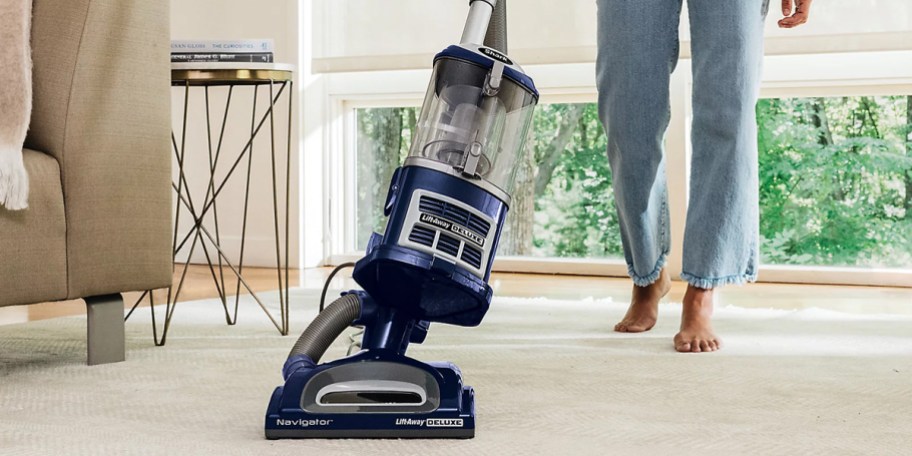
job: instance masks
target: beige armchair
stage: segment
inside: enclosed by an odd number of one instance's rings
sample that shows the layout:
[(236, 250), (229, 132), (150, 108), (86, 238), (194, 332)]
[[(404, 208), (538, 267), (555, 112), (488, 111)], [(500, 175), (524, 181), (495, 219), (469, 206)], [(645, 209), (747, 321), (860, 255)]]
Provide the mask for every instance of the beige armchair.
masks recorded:
[(0, 306), (85, 298), (88, 312), (88, 364), (124, 360), (123, 303), (120, 292), (168, 287), (171, 280), (171, 157), (170, 142), (169, 5), (167, 1), (120, 0), (34, 0), (31, 38), (33, 62), (33, 112), (23, 157), (30, 177), (30, 208), (12, 213), (0, 207)]

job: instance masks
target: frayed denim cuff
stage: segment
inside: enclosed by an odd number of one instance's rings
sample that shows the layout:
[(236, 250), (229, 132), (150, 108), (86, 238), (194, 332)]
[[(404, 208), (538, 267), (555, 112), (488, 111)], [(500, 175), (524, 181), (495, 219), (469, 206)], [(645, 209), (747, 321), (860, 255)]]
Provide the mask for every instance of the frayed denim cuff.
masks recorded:
[(691, 285), (698, 288), (705, 289), (711, 289), (726, 285), (742, 285), (746, 283), (755, 282), (757, 278), (757, 273), (736, 275), (714, 278), (704, 278), (695, 276), (686, 272), (682, 272), (680, 277)]
[(645, 287), (650, 285), (658, 280), (662, 270), (666, 264), (668, 252), (663, 252), (658, 259), (655, 267), (650, 274), (643, 276), (637, 276), (633, 265), (628, 264), (628, 273), (636, 286)]

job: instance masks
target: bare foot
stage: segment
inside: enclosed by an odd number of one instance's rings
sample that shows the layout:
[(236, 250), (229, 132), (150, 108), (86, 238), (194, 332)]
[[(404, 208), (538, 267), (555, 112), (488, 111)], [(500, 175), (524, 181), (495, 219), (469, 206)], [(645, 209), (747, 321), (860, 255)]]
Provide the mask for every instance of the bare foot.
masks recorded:
[(653, 283), (645, 287), (634, 286), (631, 303), (625, 316), (613, 329), (618, 332), (628, 332), (632, 333), (648, 331), (656, 324), (659, 300), (668, 293), (671, 287), (671, 280), (668, 273), (662, 268), (659, 278)]
[(675, 349), (679, 352), (712, 352), (718, 350), (722, 347), (722, 340), (714, 334), (711, 322), (713, 308), (713, 290), (697, 288), (691, 285), (687, 289), (683, 302), (682, 317), (680, 331), (674, 338)]

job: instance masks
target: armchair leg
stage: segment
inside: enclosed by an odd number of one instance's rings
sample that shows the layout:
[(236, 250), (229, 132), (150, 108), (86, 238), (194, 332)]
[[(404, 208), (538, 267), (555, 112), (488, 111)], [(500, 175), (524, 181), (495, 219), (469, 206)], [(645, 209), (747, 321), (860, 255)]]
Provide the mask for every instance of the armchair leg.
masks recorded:
[(85, 298), (87, 310), (87, 357), (88, 365), (94, 365), (125, 361), (124, 303), (121, 294), (108, 295), (89, 297)]

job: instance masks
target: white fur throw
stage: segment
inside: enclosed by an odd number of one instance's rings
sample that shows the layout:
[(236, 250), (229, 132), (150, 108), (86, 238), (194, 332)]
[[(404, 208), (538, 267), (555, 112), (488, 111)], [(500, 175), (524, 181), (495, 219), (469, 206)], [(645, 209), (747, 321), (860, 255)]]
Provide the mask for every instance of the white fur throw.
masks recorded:
[(30, 120), (32, 99), (30, 44), (31, 0), (0, 0), (0, 205), (10, 210), (19, 210), (27, 207), (28, 193), (28, 177), (23, 163), (22, 150)]

